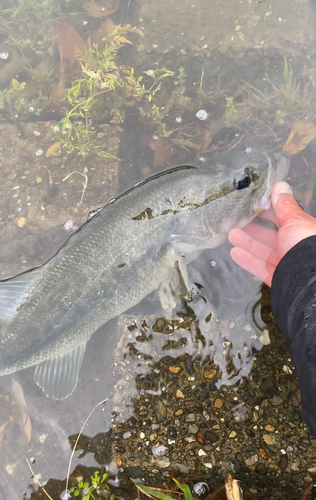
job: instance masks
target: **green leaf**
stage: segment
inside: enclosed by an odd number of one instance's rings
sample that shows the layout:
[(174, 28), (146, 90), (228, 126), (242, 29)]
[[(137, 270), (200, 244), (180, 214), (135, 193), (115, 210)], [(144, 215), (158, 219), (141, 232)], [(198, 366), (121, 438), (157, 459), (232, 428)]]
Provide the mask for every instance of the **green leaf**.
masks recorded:
[(74, 496), (77, 496), (75, 497), (79, 496), (80, 492), (79, 489), (74, 492)]
[(183, 484), (179, 483), (176, 479), (173, 478), (173, 480), (181, 491), (185, 494), (184, 495), (185, 500), (194, 500), (190, 489), (188, 485), (187, 484)]
[(81, 481), (83, 480), (79, 481), (78, 486), (79, 488), (83, 488), (83, 481)]
[(87, 482), (85, 482), (83, 486), (83, 489), (85, 489), (89, 488), (89, 483)]
[(141, 491), (146, 494), (148, 494), (160, 500), (174, 500), (173, 498), (166, 494), (160, 491), (153, 490), (152, 488), (143, 485), (137, 484), (136, 483), (137, 488)]

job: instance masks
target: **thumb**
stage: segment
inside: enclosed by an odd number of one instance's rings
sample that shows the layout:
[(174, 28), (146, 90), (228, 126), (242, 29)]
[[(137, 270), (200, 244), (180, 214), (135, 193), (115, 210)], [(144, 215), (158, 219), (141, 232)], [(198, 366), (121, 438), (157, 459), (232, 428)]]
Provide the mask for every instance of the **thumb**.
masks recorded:
[(284, 182), (278, 182), (274, 185), (271, 197), (273, 207), (280, 225), (281, 227), (290, 220), (296, 219), (300, 219), (304, 217), (305, 213), (301, 207), (297, 203), (294, 198), (292, 190), (288, 183)]

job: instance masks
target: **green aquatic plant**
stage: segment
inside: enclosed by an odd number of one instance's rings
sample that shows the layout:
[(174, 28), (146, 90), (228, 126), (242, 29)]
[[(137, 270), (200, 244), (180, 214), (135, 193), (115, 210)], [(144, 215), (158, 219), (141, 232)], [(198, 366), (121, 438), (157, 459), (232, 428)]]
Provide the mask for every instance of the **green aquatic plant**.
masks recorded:
[(82, 480), (79, 481), (77, 486), (71, 488), (70, 490), (74, 497), (78, 497), (83, 500), (92, 500), (102, 498), (106, 498), (109, 500), (114, 500), (114, 495), (109, 495), (109, 487), (107, 483), (107, 474), (105, 473), (99, 478), (99, 471), (96, 471), (94, 476), (90, 476), (91, 480), (91, 483), (87, 481), (85, 482)]
[(26, 86), (26, 82), (19, 82), (15, 79), (12, 79), (9, 88), (3, 90), (2, 93), (0, 90), (0, 110), (11, 116), (18, 114), (28, 113), (32, 112), (33, 115), (38, 115), (48, 102), (48, 98), (41, 92), (34, 98), (29, 98), (24, 91)]
[(233, 97), (226, 97), (226, 103), (225, 107), (224, 116), (225, 125), (228, 127), (238, 127), (238, 113), (234, 104), (234, 100)]
[[(121, 123), (124, 119), (124, 114), (127, 107), (133, 106), (145, 97), (145, 102), (149, 103), (161, 88), (162, 80), (174, 73), (165, 68), (152, 70), (144, 72), (149, 78), (149, 85), (144, 84), (144, 75), (136, 76), (133, 68), (118, 64), (117, 51), (125, 45), (131, 43), (125, 36), (129, 33), (135, 33), (143, 36), (142, 31), (129, 25), (124, 27), (116, 26), (112, 34), (107, 37), (105, 46), (101, 51), (97, 45), (90, 46), (85, 54), (78, 54), (77, 58), (81, 65), (81, 75), (75, 79), (70, 88), (66, 89), (64, 99), (70, 108), (56, 128), (57, 139), (63, 144), (67, 152), (75, 151), (84, 156), (89, 152), (93, 152), (105, 157), (114, 157), (94, 145), (92, 125), (97, 111), (99, 116), (103, 115), (113, 123)], [(153, 122), (159, 124), (157, 112)], [(158, 129), (167, 134), (162, 124)]]
[[(138, 490), (143, 493), (147, 496), (151, 498), (156, 498), (159, 500), (174, 500), (174, 498), (166, 493), (160, 489), (153, 488), (139, 484), (140, 483), (135, 483)], [(173, 480), (176, 484), (181, 493), (184, 497), (184, 500), (195, 500), (188, 485), (183, 483), (178, 482), (174, 477)], [(175, 493), (179, 494), (179, 492), (171, 492)]]

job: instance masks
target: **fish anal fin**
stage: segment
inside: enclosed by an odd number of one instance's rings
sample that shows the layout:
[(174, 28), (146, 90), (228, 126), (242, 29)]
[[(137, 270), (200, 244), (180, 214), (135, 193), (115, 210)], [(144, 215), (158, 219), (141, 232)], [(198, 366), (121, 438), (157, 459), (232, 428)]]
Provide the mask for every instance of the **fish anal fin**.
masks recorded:
[(64, 399), (71, 395), (75, 389), (79, 378), (79, 373), (85, 352), (86, 342), (84, 342), (71, 351), (67, 353), (45, 361), (36, 366), (34, 374), (34, 380), (42, 389), (46, 396), (57, 400)]

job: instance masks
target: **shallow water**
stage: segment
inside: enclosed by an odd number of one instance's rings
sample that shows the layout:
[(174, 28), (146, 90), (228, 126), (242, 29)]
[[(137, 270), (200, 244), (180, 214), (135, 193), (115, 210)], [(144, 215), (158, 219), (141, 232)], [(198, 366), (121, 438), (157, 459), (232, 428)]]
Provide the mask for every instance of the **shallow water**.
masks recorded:
[[(0, 277), (7, 278), (46, 262), (78, 227), (87, 220), (88, 214), (146, 177), (173, 166), (231, 149), (281, 151), (296, 120), (315, 121), (315, 2), (279, 0), (275, 6), (266, 1), (138, 1), (104, 2), (104, 8), (115, 10), (106, 19), (79, 2), (22, 2), (7, 0), (1, 6), (0, 43), (0, 148), (1, 162), (0, 209)], [(0, 379), (0, 450), (2, 458), (0, 469), (0, 499), (44, 498), (41, 483), (54, 500), (60, 498), (65, 483), (72, 447), (89, 413), (101, 401), (111, 398), (96, 408), (83, 429), (71, 466), (70, 486), (76, 485), (78, 479), (109, 468), (114, 486), (118, 474), (123, 498), (131, 495), (130, 477), (158, 486), (172, 474), (190, 483), (205, 479), (212, 490), (221, 485), (227, 470), (240, 480), (246, 498), (262, 494), (262, 498), (299, 498), (300, 493), (315, 484), (315, 442), (302, 422), (297, 381), (287, 346), (271, 317), (268, 289), (237, 268), (228, 257), (228, 243), (213, 251), (207, 251), (189, 269), (190, 279), (197, 284), (195, 299), (166, 317), (155, 292), (132, 310), (101, 328), (89, 341), (76, 391), (63, 402), (47, 399), (33, 381), (33, 368)], [(92, 134), (86, 157), (78, 155), (78, 146), (68, 156), (60, 144), (67, 136), (67, 128), (56, 137), (56, 126), (72, 106), (61, 98), (82, 74), (73, 45), (99, 40), (108, 34), (113, 23), (136, 26), (144, 33), (126, 35), (133, 43), (119, 49), (118, 68), (134, 68), (137, 76), (143, 75), (147, 90), (153, 80), (142, 72), (165, 68), (175, 73), (166, 77), (150, 102), (144, 93), (136, 98), (116, 90), (117, 99), (100, 101), (89, 117)], [(316, 214), (313, 192), (315, 174), (314, 143), (312, 139), (306, 148), (294, 155), (288, 180), (311, 214)], [(168, 448), (165, 456), (156, 456), (151, 449), (158, 443)], [(118, 157), (121, 161), (96, 155), (97, 148)], [(122, 69), (110, 72), (116, 82), (125, 77)], [(186, 77), (179, 78), (179, 67), (183, 67)], [(96, 91), (104, 90), (99, 76)], [(152, 103), (161, 110), (153, 116)]]

